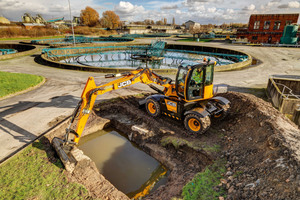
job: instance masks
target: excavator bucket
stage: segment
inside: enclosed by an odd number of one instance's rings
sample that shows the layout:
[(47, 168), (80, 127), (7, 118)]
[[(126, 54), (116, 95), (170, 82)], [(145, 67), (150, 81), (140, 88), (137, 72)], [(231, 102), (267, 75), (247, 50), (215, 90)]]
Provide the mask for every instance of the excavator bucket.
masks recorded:
[(52, 144), (56, 151), (60, 159), (64, 165), (66, 170), (70, 172), (72, 172), (75, 168), (76, 161), (71, 152), (72, 148), (73, 150), (72, 146), (68, 145), (66, 145), (64, 141), (61, 139), (56, 137), (52, 140)]

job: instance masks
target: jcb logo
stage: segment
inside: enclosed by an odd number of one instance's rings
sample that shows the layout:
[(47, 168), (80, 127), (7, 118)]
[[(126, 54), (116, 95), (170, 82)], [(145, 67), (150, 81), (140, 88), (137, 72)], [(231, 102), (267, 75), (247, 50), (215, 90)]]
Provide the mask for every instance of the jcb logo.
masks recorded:
[(124, 87), (131, 84), (132, 83), (131, 80), (127, 80), (129, 81), (126, 81), (119, 83), (118, 87), (121, 88), (119, 87)]
[(176, 103), (169, 101), (167, 101), (167, 104), (173, 107), (176, 107), (177, 106)]
[(167, 110), (171, 111), (175, 113), (177, 113), (177, 103), (169, 100), (165, 99)]

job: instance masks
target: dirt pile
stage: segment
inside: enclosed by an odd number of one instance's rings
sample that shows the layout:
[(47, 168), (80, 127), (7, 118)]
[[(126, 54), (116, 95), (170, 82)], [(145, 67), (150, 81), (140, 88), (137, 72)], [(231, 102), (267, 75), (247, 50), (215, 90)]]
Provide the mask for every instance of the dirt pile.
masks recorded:
[(268, 103), (251, 95), (247, 95), (234, 93), (230, 93), (225, 96), (230, 99), (232, 103), (231, 112), (226, 121), (217, 127), (224, 129), (224, 136), (222, 140), (223, 146), (223, 155), (227, 160), (227, 171), (221, 187), (225, 187), (228, 191), (228, 199), (298, 199), (300, 194), (300, 179), (299, 156), (300, 133), (299, 129), (288, 120)]

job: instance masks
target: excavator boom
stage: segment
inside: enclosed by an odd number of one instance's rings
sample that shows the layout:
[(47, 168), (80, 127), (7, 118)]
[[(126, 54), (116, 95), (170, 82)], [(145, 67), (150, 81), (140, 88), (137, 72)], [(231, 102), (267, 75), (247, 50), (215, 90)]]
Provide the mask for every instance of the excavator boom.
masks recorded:
[[(84, 89), (81, 96), (81, 99), (74, 111), (72, 115), (72, 118), (68, 128), (67, 128), (64, 140), (58, 138), (54, 138), (52, 142), (58, 154), (65, 165), (70, 165), (68, 163), (72, 162), (72, 158), (68, 157), (68, 152), (72, 149), (72, 145), (76, 145), (79, 141), (89, 117), (90, 113), (94, 106), (95, 101), (98, 95), (101, 95), (107, 92), (127, 87), (137, 83), (141, 83), (148, 84), (154, 83), (163, 86), (167, 88), (171, 87), (171, 79), (160, 76), (153, 72), (148, 67), (143, 69), (139, 69), (129, 72), (118, 74), (109, 74), (105, 76), (106, 78), (121, 77), (121, 78), (112, 81), (103, 85), (97, 86), (95, 82), (93, 77), (89, 77), (87, 81)], [(76, 130), (71, 129), (73, 122), (74, 124), (75, 118), (77, 122)], [(70, 138), (72, 133), (73, 137), (74, 138)]]

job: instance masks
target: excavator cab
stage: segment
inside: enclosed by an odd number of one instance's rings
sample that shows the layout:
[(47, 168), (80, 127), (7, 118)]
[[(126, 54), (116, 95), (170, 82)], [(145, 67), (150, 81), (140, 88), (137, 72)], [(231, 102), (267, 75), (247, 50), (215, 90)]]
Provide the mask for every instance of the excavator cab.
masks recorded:
[(213, 77), (215, 62), (207, 62), (195, 65), (193, 65), (183, 64), (179, 66), (176, 78), (176, 91), (178, 96), (183, 99), (187, 102), (196, 101), (212, 98), (213, 96)]

